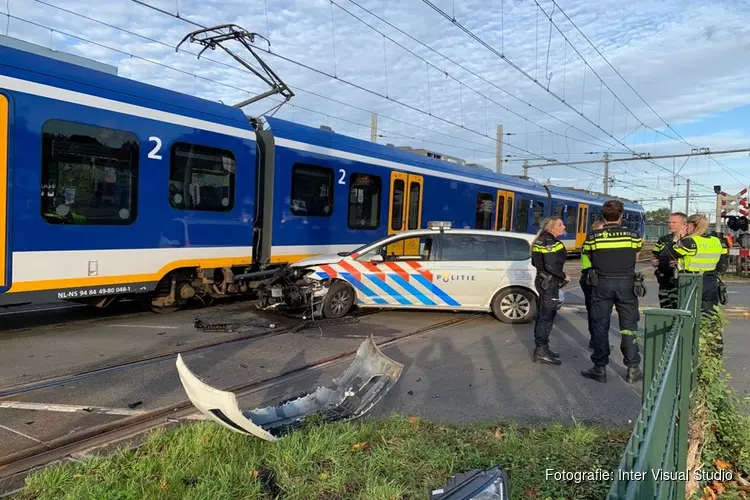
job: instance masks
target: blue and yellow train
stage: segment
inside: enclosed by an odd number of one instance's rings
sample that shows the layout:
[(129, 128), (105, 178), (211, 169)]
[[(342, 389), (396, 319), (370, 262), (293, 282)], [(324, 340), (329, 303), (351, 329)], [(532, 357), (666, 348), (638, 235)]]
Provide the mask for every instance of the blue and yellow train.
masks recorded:
[[(564, 217), (570, 237), (565, 242), (569, 250), (578, 250), (605, 198), (467, 167), (271, 117), (249, 119), (240, 109), (126, 79), (101, 71), (7, 47), (0, 48), (0, 305), (53, 300), (70, 300), (103, 306), (120, 297), (147, 296), (156, 311), (172, 311), (192, 297), (207, 299), (252, 291), (253, 281), (234, 277), (317, 254), (347, 251), (388, 234), (426, 226), (428, 220), (452, 221), (453, 226), (535, 233), (542, 218), (553, 213)], [(626, 224), (643, 231), (643, 207), (626, 201)]]

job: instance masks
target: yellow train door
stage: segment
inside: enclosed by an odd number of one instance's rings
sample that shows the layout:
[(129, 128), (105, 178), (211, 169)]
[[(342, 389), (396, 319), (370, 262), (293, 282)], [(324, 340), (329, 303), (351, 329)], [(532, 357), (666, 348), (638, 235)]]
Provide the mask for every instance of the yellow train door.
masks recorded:
[[(423, 185), (423, 176), (394, 171), (391, 176), (390, 187), (389, 219), (388, 234), (396, 234), (406, 230), (419, 229), (422, 223)], [(387, 253), (398, 256), (419, 254), (419, 237), (395, 243), (388, 246)]]
[(589, 206), (585, 204), (579, 204), (578, 209), (578, 221), (576, 235), (576, 249), (580, 249), (582, 247), (587, 235), (587, 224), (588, 220)]
[(496, 213), (495, 230), (500, 230), (511, 231), (514, 203), (514, 193), (509, 191), (498, 190), (497, 194)]

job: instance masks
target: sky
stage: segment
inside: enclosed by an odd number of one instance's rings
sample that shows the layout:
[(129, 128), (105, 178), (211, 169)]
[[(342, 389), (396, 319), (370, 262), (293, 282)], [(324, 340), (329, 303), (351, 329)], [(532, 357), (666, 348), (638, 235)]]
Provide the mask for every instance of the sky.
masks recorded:
[[(198, 60), (199, 45), (187, 42), (174, 50), (185, 35), (203, 25), (235, 24), (260, 36), (255, 38), (256, 52), (296, 95), (274, 112), (274, 116), (316, 127), (327, 125), (336, 132), (369, 140), (371, 113), (378, 113), (378, 143), (423, 148), (496, 169), (497, 125), (503, 125), (502, 173), (520, 176), (526, 159), (531, 179), (556, 185), (603, 191), (603, 153), (614, 159), (689, 153), (701, 147), (713, 151), (750, 148), (750, 3), (743, 0), (633, 0), (223, 0), (108, 0), (104, 3), (79, 0), (0, 0), (0, 34), (114, 65), (121, 76), (231, 105), (270, 89), (266, 84), (221, 50), (208, 51)], [(691, 195), (688, 212), (714, 213), (713, 185), (732, 195), (750, 184), (750, 152), (609, 163), (610, 194), (642, 202), (647, 209), (667, 208), (672, 195), (674, 210), (684, 210), (687, 178)], [(242, 109), (253, 117), (268, 112), (283, 102), (277, 94)], [(254, 57), (235, 40), (224, 45), (249, 62)], [(592, 160), (583, 165), (532, 166)]]

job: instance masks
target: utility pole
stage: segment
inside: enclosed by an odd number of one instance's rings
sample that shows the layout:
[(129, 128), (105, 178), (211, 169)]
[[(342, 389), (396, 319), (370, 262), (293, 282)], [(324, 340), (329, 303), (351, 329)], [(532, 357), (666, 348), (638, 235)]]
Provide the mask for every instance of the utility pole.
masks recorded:
[(502, 140), (503, 134), (503, 125), (497, 125), (496, 150), (496, 173), (503, 173), (503, 165), (502, 167), (503, 159), (503, 144)]
[(688, 216), (689, 215), (689, 211), (690, 191), (690, 179), (686, 179), (686, 195), (685, 208), (685, 212)]
[(523, 177), (526, 179), (528, 179), (528, 168), (529, 170), (528, 160), (524, 160), (523, 169)]
[(722, 209), (722, 201), (721, 186), (713, 186), (716, 193), (716, 210), (715, 229), (716, 233), (721, 233), (722, 225), (721, 213)]
[(377, 142), (377, 114), (372, 112), (371, 117), (371, 142)]
[(609, 194), (609, 153), (605, 151), (604, 156), (604, 187), (604, 194), (607, 195)]
[(670, 207), (670, 214), (673, 213), (673, 205), (674, 197), (670, 195), (669, 197)]

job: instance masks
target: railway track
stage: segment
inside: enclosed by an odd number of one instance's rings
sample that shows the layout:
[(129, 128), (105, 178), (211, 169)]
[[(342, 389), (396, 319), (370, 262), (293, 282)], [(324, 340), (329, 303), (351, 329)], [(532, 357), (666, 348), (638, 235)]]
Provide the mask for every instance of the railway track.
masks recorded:
[[(301, 324), (296, 324), (275, 328), (265, 332), (241, 333), (230, 337), (206, 342), (182, 349), (172, 349), (143, 356), (113, 364), (67, 374), (44, 378), (27, 383), (5, 386), (0, 386), (0, 401), (11, 397), (42, 389), (73, 382), (137, 366), (159, 362), (169, 358), (174, 357), (178, 354), (192, 354), (205, 352), (234, 345), (236, 346), (292, 332), (300, 328)], [(375, 314), (382, 311), (372, 309), (360, 309), (348, 317), (356, 318)], [(291, 318), (280, 315), (279, 320), (288, 322)], [(326, 320), (319, 320), (315, 322), (323, 322)], [(232, 324), (227, 324), (231, 328)]]
[[(11, 493), (20, 489), (27, 474), (33, 470), (64, 459), (72, 454), (103, 446), (112, 443), (133, 439), (147, 431), (168, 424), (176, 424), (197, 411), (188, 399), (182, 402), (104, 424), (52, 440), (43, 445), (39, 444), (17, 453), (0, 458), (0, 495)], [(224, 389), (235, 393), (239, 398), (286, 384), (307, 375), (312, 371), (328, 367), (356, 354), (356, 348), (279, 374), (249, 383), (245, 383)], [(486, 313), (469, 313), (432, 324), (404, 334), (398, 337), (378, 344), (378, 348), (383, 349), (421, 334), (429, 333), (445, 328), (472, 321), (481, 317), (486, 317)], [(280, 332), (267, 332), (264, 338), (282, 333)], [(294, 327), (289, 327), (286, 332), (292, 331)], [(372, 311), (363, 314), (374, 314)]]

